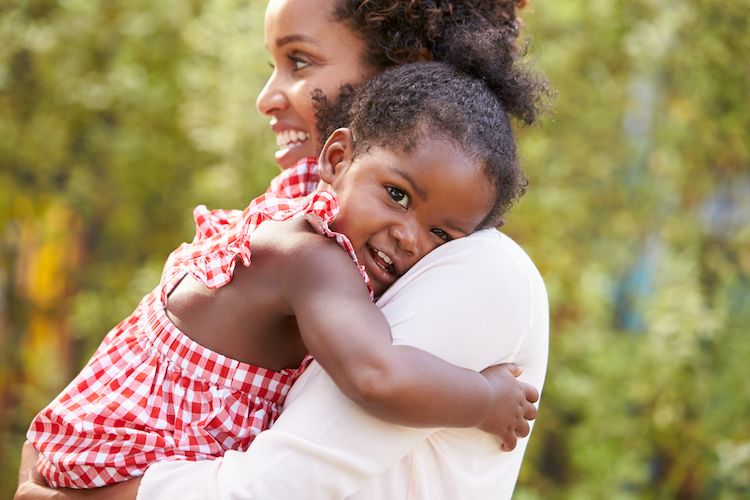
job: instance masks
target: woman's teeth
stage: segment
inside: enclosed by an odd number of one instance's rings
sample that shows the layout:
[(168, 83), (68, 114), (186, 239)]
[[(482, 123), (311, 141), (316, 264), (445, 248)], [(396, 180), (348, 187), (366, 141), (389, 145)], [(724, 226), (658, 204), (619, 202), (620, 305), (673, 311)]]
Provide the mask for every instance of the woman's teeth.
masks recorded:
[(289, 130), (285, 130), (277, 133), (277, 144), (281, 150), (300, 145), (310, 137), (309, 133), (303, 131)]

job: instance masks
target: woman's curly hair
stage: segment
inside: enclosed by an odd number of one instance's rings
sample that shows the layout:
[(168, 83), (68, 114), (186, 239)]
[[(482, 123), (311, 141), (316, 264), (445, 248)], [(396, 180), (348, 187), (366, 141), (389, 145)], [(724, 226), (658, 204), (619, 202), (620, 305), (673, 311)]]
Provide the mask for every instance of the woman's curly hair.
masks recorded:
[(348, 127), (353, 133), (355, 157), (366, 152), (373, 146), (396, 151), (408, 151), (426, 137), (440, 137), (452, 142), (480, 165), (495, 189), (495, 202), (493, 208), (478, 228), (498, 227), (503, 224), (503, 216), (524, 193), (527, 183), (517, 157), (513, 131), (510, 120), (498, 95), (484, 80), (473, 77), (445, 63), (426, 62), (406, 64), (390, 69), (367, 81), (356, 89), (345, 85), (338, 100), (333, 104), (320, 92), (314, 97), (319, 113), (326, 117), (327, 129), (321, 130), (321, 137), (328, 137), (338, 128)]
[(545, 82), (519, 63), (526, 51), (517, 45), (520, 23), (515, 10), (526, 5), (526, 0), (334, 0), (333, 19), (345, 25), (365, 42), (364, 60), (367, 65), (382, 70), (389, 67), (424, 59), (447, 63), (473, 76), (484, 79), (494, 89), (503, 90), (498, 95), (508, 113), (527, 125), (533, 123), (541, 110), (541, 100), (550, 93)]

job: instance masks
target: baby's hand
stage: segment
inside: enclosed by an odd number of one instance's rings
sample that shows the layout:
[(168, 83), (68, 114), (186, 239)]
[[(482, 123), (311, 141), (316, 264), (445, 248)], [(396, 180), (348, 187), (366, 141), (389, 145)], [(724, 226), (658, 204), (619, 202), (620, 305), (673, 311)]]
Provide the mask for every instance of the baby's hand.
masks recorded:
[(502, 440), (502, 451), (511, 451), (515, 448), (518, 438), (526, 437), (530, 431), (529, 420), (534, 420), (537, 415), (537, 410), (533, 403), (537, 402), (539, 397), (537, 389), (531, 385), (517, 380), (522, 372), (522, 368), (513, 364), (508, 363), (486, 368), (480, 373), (489, 381), (494, 393), (494, 403), (493, 410), (483, 424), (479, 425), (479, 429), (497, 436)]

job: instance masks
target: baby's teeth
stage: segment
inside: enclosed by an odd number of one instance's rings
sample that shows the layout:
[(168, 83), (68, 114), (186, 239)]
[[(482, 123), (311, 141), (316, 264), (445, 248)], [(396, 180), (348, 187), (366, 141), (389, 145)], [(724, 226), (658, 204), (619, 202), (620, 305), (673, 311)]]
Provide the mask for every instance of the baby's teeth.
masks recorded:
[(393, 262), (386, 254), (381, 251), (377, 251), (378, 256), (380, 256), (388, 265), (392, 265), (393, 263)]

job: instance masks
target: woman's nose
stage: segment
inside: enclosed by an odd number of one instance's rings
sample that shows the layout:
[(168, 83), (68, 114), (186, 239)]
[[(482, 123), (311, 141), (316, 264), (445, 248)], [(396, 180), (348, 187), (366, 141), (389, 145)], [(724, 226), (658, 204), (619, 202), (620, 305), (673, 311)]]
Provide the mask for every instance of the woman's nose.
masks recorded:
[(256, 101), (256, 107), (261, 114), (266, 115), (272, 115), (287, 108), (289, 104), (289, 102), (281, 87), (278, 74), (274, 71), (259, 95)]

